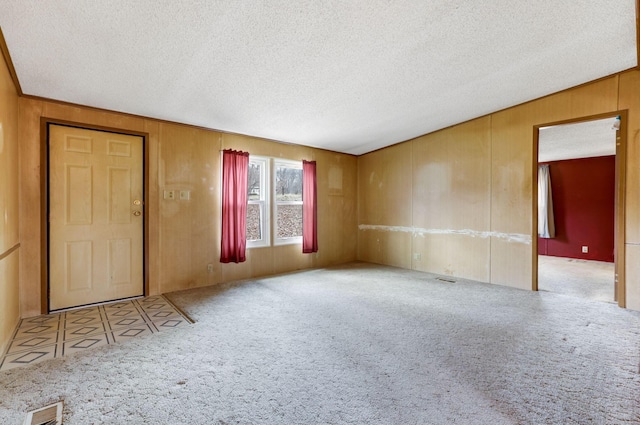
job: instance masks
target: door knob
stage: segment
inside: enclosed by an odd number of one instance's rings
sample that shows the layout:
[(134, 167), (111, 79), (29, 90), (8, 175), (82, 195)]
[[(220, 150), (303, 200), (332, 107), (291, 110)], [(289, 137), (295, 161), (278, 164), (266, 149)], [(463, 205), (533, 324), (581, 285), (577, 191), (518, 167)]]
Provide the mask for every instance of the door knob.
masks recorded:
[(133, 210), (133, 215), (136, 216), (136, 217), (141, 215), (141, 211), (136, 211), (138, 210), (134, 211)]

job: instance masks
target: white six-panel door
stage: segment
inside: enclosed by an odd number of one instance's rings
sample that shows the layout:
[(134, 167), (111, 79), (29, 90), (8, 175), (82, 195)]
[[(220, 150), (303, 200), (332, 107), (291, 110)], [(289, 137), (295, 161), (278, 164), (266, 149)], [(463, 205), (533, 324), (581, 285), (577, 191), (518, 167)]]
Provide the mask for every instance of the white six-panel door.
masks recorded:
[(142, 295), (144, 291), (143, 270), (143, 137), (90, 130), (51, 124), (49, 137), (49, 311), (94, 303)]

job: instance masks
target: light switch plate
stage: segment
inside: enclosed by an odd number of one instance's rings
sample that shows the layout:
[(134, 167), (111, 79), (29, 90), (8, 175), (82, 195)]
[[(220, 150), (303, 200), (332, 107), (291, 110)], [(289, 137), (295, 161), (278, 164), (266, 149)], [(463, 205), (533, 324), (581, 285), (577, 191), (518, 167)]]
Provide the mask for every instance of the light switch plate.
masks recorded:
[(189, 200), (190, 198), (190, 191), (186, 190), (181, 190), (179, 193), (179, 199), (182, 200)]

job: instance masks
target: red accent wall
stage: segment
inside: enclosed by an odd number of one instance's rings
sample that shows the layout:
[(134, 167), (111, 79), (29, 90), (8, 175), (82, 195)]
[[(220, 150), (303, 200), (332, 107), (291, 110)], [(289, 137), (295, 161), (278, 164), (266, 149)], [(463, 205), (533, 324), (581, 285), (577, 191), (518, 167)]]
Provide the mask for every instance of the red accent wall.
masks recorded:
[[(552, 239), (538, 238), (538, 253), (544, 255), (611, 262), (614, 262), (614, 222), (615, 200), (615, 156), (599, 157), (549, 162), (555, 219), (556, 237)], [(589, 253), (582, 253), (582, 246), (588, 246)]]

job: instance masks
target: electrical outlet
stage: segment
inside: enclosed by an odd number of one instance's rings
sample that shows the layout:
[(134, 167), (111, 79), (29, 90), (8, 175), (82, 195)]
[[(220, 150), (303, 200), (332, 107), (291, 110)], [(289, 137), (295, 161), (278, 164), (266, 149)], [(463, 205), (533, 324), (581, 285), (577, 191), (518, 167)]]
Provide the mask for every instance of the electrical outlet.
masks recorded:
[(208, 264), (207, 268), (208, 272), (213, 272), (214, 269), (213, 264)]
[(582, 246), (582, 253), (588, 253), (588, 246)]
[(165, 190), (164, 193), (164, 199), (173, 200), (175, 199), (175, 191), (169, 191)]
[(413, 259), (416, 260), (421, 260), (421, 253), (414, 253), (413, 255)]

